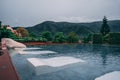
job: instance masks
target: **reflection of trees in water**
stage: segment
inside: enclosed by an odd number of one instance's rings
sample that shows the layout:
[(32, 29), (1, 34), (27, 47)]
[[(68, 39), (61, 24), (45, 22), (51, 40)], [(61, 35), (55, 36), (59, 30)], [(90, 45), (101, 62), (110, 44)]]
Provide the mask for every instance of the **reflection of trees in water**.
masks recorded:
[[(72, 56), (70, 55), (74, 56), (75, 54), (75, 56), (80, 55), (86, 55), (84, 56), (89, 55), (89, 56), (96, 55), (98, 58), (100, 54), (100, 58), (102, 58), (102, 64), (105, 65), (106, 65), (109, 55), (115, 56), (119, 56), (118, 55), (120, 56), (120, 48), (119, 46), (109, 46), (97, 45), (99, 44), (95, 45), (83, 44), (82, 45), (80, 44), (61, 44), (63, 45), (59, 44), (57, 45), (45, 45), (40, 47), (46, 50), (51, 50), (57, 52), (57, 55), (62, 55), (62, 56), (66, 55), (69, 56), (67, 55)], [(51, 56), (56, 56), (56, 54), (52, 54)]]
[(92, 50), (94, 54), (100, 54), (100, 55), (102, 59), (102, 64), (105, 65), (106, 65), (107, 61), (108, 55), (116, 56), (120, 55), (120, 47), (116, 46), (109, 46), (97, 45), (93, 45), (93, 49)]
[(105, 47), (104, 46), (103, 51), (101, 51), (102, 62), (104, 66), (105, 64), (106, 66), (107, 56), (108, 55), (110, 51), (109, 52), (109, 47)]
[(92, 48), (92, 52), (96, 54), (100, 52), (101, 52), (103, 47), (100, 45), (93, 45)]
[(107, 57), (107, 56), (110, 52), (109, 46), (96, 45), (94, 46), (93, 47), (93, 53), (98, 54), (102, 55), (101, 56), (103, 65), (106, 65)]

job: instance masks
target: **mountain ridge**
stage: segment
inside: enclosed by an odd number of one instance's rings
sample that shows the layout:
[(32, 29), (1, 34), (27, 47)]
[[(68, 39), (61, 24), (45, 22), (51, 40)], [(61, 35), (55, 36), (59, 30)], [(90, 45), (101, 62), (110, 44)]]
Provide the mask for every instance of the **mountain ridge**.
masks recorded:
[[(76, 32), (77, 34), (81, 36), (85, 36), (91, 33), (97, 33), (99, 32), (102, 25), (102, 21), (89, 22), (85, 23), (86, 22), (82, 23), (75, 23), (71, 22), (73, 23), (69, 22), (59, 22), (49, 21), (45, 21), (43, 22), (38, 24), (31, 27), (27, 27), (26, 29), (30, 32), (32, 32), (39, 36), (43, 31), (49, 31), (53, 33), (51, 34), (55, 34), (57, 32), (64, 32), (62, 33), (67, 34), (72, 31)], [(120, 32), (120, 20), (111, 20), (109, 22), (108, 20), (109, 27), (110, 25), (111, 32)]]

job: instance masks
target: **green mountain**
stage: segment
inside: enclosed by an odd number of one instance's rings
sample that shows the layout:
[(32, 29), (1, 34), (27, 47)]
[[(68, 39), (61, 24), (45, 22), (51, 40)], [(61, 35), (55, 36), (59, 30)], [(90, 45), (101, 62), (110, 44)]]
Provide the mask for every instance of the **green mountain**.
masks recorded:
[[(64, 32), (62, 33), (67, 34), (72, 31), (76, 32), (77, 34), (81, 36), (85, 36), (89, 34), (90, 33), (95, 33), (99, 32), (102, 24), (102, 21), (93, 22), (89, 23), (77, 23), (63, 22), (56, 22), (50, 21), (46, 21), (44, 22), (31, 27), (27, 27), (26, 29), (30, 32), (32, 32), (39, 36), (40, 36), (41, 32), (45, 31), (49, 31), (53, 33), (51, 34), (55, 34), (57, 32)], [(113, 21), (108, 21), (109, 27), (110, 25), (111, 32), (120, 32), (120, 20), (111, 20)]]
[[(98, 22), (86, 23), (79, 23), (91, 29), (95, 32), (99, 32), (102, 24), (102, 21), (96, 21)], [(110, 26), (110, 30), (112, 30), (109, 32), (120, 32), (120, 20), (110, 20), (112, 21), (108, 21), (108, 25)]]

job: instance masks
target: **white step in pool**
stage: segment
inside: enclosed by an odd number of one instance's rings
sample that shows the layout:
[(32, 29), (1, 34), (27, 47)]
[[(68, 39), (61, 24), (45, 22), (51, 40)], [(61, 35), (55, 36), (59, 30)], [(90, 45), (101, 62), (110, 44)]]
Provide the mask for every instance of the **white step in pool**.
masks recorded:
[(68, 67), (71, 65), (76, 64), (74, 63), (85, 62), (84, 60), (79, 59), (72, 57), (55, 57), (53, 58), (44, 59), (36, 58), (27, 58), (29, 67), (33, 74), (34, 73), (36, 75), (38, 75), (48, 73), (54, 72)]
[(19, 54), (47, 54), (54, 53), (58, 53), (54, 51), (45, 50), (47, 51), (43, 50), (45, 51), (18, 51)]
[(25, 47), (27, 48), (15, 48), (15, 50), (23, 50), (21, 51), (25, 50), (23, 51), (28, 50), (28, 51), (31, 50), (41, 49), (43, 48), (39, 48), (35, 47), (31, 48)]
[(106, 74), (95, 79), (96, 80), (120, 80), (120, 71), (112, 71), (114, 72), (106, 73)]

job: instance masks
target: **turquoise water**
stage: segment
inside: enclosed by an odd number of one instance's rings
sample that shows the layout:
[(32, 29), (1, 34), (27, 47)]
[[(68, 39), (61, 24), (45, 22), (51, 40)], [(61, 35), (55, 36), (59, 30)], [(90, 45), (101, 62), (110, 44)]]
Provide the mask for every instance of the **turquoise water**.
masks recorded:
[[(87, 45), (89, 44), (79, 45), (73, 44), (67, 45), (68, 44), (64, 45), (48, 45), (34, 46), (34, 48), (43, 48), (41, 49), (34, 49), (30, 51), (40, 51), (49, 50), (57, 52), (58, 53), (52, 54), (47, 54), (29, 55), (22, 55), (22, 56), (18, 54), (18, 55), (12, 57), (13, 62), (18, 72), (21, 79), (22, 80), (94, 80), (95, 78), (100, 76), (106, 73), (114, 71), (120, 71), (120, 46), (114, 46), (96, 45)], [(33, 57), (40, 58), (47, 58), (58, 57), (61, 56), (69, 56), (81, 59), (86, 61), (86, 63), (78, 63), (72, 66), (56, 72), (45, 74), (44, 74), (37, 76), (31, 73), (31, 72), (28, 67), (27, 62), (25, 58), (29, 58)]]

